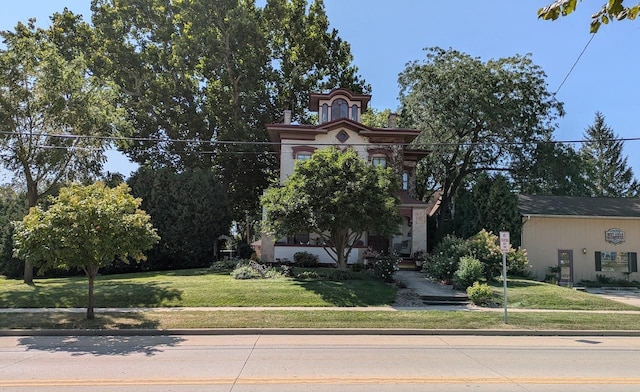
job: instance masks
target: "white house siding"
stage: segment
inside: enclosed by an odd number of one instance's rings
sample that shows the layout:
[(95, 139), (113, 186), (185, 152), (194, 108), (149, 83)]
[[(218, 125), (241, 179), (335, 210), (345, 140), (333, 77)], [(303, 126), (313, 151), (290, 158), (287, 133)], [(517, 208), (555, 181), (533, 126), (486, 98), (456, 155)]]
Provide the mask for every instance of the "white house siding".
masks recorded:
[[(527, 251), (532, 273), (535, 278), (542, 280), (549, 271), (549, 266), (558, 266), (558, 250), (571, 250), (573, 254), (573, 283), (577, 284), (580, 280), (595, 280), (598, 274), (618, 279), (626, 279), (627, 275), (619, 272), (595, 271), (595, 252), (604, 251), (627, 252), (640, 252), (640, 218), (617, 218), (579, 217), (555, 217), (523, 216), (522, 245)], [(605, 232), (613, 227), (625, 232), (625, 242), (617, 245), (612, 244), (605, 241)], [(640, 273), (630, 273), (629, 280), (640, 280)]]

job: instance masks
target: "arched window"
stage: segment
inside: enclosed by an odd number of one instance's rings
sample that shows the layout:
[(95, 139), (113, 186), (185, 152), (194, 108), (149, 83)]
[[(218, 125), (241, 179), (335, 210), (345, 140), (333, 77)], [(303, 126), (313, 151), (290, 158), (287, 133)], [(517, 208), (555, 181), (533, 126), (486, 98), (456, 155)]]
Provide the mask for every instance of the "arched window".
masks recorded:
[(357, 105), (353, 104), (351, 108), (351, 119), (356, 122), (358, 122), (358, 109)]
[(331, 112), (331, 119), (332, 121), (343, 118), (348, 118), (348, 105), (345, 99), (337, 99), (332, 103)]
[(321, 123), (325, 123), (328, 122), (328, 104), (324, 103), (321, 108)]

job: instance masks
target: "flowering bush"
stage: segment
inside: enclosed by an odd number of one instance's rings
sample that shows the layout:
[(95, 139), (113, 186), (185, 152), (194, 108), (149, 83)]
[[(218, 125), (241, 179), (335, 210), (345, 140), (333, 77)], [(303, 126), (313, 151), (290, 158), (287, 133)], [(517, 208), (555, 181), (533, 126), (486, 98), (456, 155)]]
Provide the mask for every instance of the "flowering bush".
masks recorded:
[(466, 241), (453, 235), (448, 235), (435, 247), (432, 252), (427, 258), (423, 266), (423, 272), (427, 275), (433, 278), (441, 281), (450, 282), (453, 278), (454, 273), (458, 268), (459, 261), (462, 256), (468, 255), (468, 253)]
[(390, 256), (388, 257), (383, 257), (375, 259), (372, 264), (372, 269), (375, 276), (381, 279), (386, 282), (393, 282), (393, 273), (399, 269), (398, 265), (399, 261), (397, 257)]

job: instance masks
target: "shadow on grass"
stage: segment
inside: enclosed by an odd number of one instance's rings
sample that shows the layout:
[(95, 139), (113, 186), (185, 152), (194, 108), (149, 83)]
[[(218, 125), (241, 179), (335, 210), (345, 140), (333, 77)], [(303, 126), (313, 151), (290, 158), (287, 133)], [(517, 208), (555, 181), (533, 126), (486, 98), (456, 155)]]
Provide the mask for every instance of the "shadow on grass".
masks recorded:
[[(21, 285), (19, 289), (0, 292), (0, 308), (53, 308), (86, 307), (88, 300), (88, 282), (86, 278), (61, 281), (43, 281), (33, 286)], [(162, 306), (168, 302), (182, 299), (182, 291), (165, 287), (161, 284), (148, 282), (142, 283), (111, 281), (97, 281), (94, 290), (94, 307), (151, 307)]]
[(68, 353), (74, 356), (90, 355), (97, 356), (121, 356), (133, 354), (143, 354), (146, 356), (152, 356), (163, 352), (165, 347), (174, 347), (184, 341), (184, 338), (173, 336), (31, 336), (19, 338), (19, 344), (25, 346), (28, 351), (42, 351), (55, 353), (62, 352)]
[(337, 281), (319, 280), (296, 280), (296, 283), (306, 290), (312, 291), (321, 296), (323, 300), (329, 303), (333, 306), (342, 307), (379, 306), (390, 305), (395, 299), (395, 289), (392, 287), (381, 282), (372, 280), (357, 280), (352, 280)]

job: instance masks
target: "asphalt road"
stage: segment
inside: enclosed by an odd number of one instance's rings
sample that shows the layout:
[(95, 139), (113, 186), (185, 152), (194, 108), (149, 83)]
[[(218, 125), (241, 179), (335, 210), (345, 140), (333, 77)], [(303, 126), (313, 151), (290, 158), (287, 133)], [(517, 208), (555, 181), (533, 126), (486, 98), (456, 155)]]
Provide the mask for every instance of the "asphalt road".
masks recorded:
[(228, 336), (176, 336), (58, 337), (0, 337), (0, 391), (195, 391), (426, 391), (615, 391), (640, 391), (640, 338), (624, 337), (504, 337), (470, 336), (362, 336), (232, 335)]

